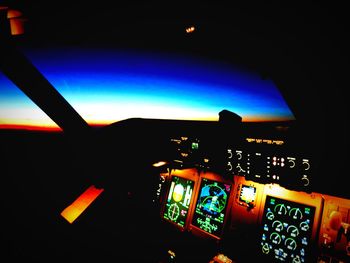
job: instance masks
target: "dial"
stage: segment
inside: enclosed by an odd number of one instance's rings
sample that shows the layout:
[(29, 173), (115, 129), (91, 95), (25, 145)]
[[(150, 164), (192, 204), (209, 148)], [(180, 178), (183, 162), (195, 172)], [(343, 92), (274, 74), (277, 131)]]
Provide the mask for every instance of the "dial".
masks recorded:
[(281, 221), (276, 220), (276, 222), (275, 220), (272, 224), (272, 226), (277, 232), (281, 232), (283, 229), (283, 225)]
[(299, 231), (297, 227), (293, 225), (290, 225), (289, 227), (288, 225), (287, 232), (291, 237), (297, 237), (299, 235)]
[(301, 263), (302, 262), (301, 258), (297, 255), (293, 258), (292, 263)]
[(297, 248), (297, 244), (295, 240), (292, 238), (287, 238), (285, 241), (285, 246), (290, 250), (295, 250)]
[(275, 232), (274, 232), (270, 235), (270, 239), (272, 243), (276, 244), (280, 244), (282, 240), (281, 236), (277, 233)]
[(270, 251), (269, 245), (266, 243), (262, 246), (262, 251), (264, 254), (268, 254)]
[(274, 210), (277, 214), (282, 215), (286, 215), (287, 213), (287, 209), (284, 204), (279, 204), (275, 206)]
[(170, 220), (175, 221), (176, 221), (180, 213), (179, 212), (179, 208), (177, 204), (175, 203), (174, 203), (170, 205), (168, 209), (168, 215)]
[(269, 211), (266, 215), (267, 219), (269, 220), (273, 220), (274, 218), (275, 217), (273, 212)]
[(293, 218), (293, 219), (300, 220), (303, 218), (303, 215), (300, 209), (298, 208), (292, 208), (289, 212), (289, 216)]
[(305, 222), (301, 222), (300, 225), (300, 229), (304, 231), (308, 231), (310, 227), (308, 221), (303, 221)]

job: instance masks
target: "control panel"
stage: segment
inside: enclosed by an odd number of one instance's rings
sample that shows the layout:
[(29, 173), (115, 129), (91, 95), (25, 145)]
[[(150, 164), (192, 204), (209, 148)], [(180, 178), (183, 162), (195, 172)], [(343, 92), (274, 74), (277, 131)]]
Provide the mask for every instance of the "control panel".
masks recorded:
[(248, 180), (264, 184), (274, 183), (292, 190), (301, 190), (307, 192), (312, 192), (312, 162), (309, 156), (301, 154), (297, 154), (287, 147), (285, 141), (281, 140), (245, 138), (240, 144), (228, 146), (230, 142), (225, 143), (212, 141), (208, 138), (204, 138), (200, 139), (195, 137), (182, 136), (170, 139), (173, 149), (172, 159), (170, 162), (174, 168), (184, 169), (185, 168), (196, 167), (205, 170), (210, 170), (216, 172), (229, 179), (236, 175), (245, 177)]
[(311, 255), (311, 236), (313, 227), (315, 211), (315, 207), (310, 206), (270, 196), (266, 196), (266, 200), (263, 215), (261, 227), (262, 227), (261, 242), (261, 253), (272, 261), (291, 262), (295, 263), (304, 262), (310, 262), (307, 260)]
[(233, 175), (237, 175), (244, 176), (246, 179), (265, 184), (266, 183), (276, 183), (291, 189), (300, 189), (307, 190), (310, 185), (311, 173), (311, 163), (310, 159), (291, 154), (290, 156), (280, 151), (274, 151), (273, 149), (269, 149), (258, 151), (252, 151), (239, 149), (227, 148), (226, 170)]

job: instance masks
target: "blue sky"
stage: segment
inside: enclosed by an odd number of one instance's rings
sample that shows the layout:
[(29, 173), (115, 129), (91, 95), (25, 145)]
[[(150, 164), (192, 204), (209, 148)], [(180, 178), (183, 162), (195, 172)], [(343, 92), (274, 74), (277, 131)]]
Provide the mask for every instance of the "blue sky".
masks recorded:
[[(196, 57), (174, 54), (125, 50), (85, 49), (28, 49), (23, 52), (54, 86), (89, 124), (107, 124), (124, 119), (136, 117), (166, 119), (217, 120), (219, 112), (224, 109), (232, 111), (243, 117), (243, 121), (256, 121), (293, 120), (294, 116), (275, 85), (271, 80), (264, 80), (256, 73), (245, 71), (235, 66), (216, 61), (211, 61)], [(56, 126), (53, 122), (28, 98), (2, 74), (0, 74), (0, 124), (18, 124), (38, 126)]]

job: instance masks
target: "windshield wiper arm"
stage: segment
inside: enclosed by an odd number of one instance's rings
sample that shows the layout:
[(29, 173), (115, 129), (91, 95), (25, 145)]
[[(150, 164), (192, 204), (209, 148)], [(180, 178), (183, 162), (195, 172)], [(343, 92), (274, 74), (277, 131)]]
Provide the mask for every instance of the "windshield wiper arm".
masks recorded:
[(7, 77), (19, 88), (38, 106), (66, 133), (72, 134), (73, 133), (85, 133), (91, 128), (88, 124), (78, 113), (54, 87), (28, 59), (13, 44), (10, 38), (4, 34), (0, 32), (0, 68)]

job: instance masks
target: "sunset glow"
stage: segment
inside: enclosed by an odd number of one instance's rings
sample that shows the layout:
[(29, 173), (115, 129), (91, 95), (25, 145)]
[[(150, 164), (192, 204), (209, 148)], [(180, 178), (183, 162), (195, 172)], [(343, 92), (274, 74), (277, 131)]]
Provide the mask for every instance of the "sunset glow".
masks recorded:
[[(293, 115), (274, 83), (270, 80), (264, 80), (257, 74), (249, 73), (226, 64), (201, 60), (189, 57), (174, 56), (167, 54), (156, 54), (135, 52), (92, 49), (80, 50), (68, 49), (48, 50), (24, 50), (25, 54), (52, 84), (90, 125), (104, 125), (130, 118), (174, 119), (181, 120), (218, 120), (218, 113), (224, 109), (230, 110), (243, 117), (243, 121), (273, 121), (294, 120)], [(0, 72), (0, 128), (25, 126), (56, 130), (60, 128), (12, 83)]]

